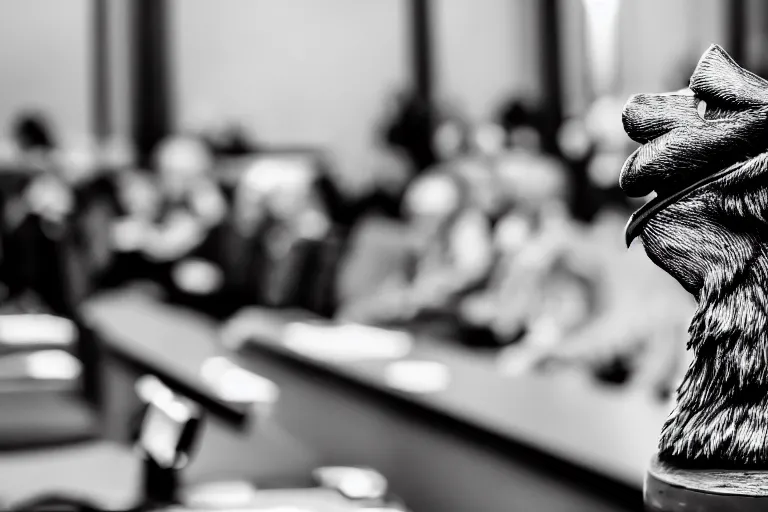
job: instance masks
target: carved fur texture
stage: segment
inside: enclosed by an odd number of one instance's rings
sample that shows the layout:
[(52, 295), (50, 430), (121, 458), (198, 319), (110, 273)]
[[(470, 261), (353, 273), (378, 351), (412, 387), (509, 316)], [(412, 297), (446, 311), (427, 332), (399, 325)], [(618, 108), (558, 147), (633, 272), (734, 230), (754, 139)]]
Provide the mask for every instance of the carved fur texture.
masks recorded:
[(689, 329), (689, 348), (695, 356), (678, 390), (676, 406), (663, 428), (658, 452), (661, 459), (681, 467), (768, 468), (768, 251), (768, 82), (740, 68), (722, 49), (714, 45), (704, 54), (689, 84), (694, 95), (643, 95), (632, 97), (624, 112), (624, 128), (633, 139), (645, 144), (629, 158), (622, 171), (621, 186), (630, 195), (639, 196), (654, 191), (663, 195), (730, 166), (733, 172), (672, 204), (650, 219), (640, 235), (647, 255), (697, 298), (698, 307)]

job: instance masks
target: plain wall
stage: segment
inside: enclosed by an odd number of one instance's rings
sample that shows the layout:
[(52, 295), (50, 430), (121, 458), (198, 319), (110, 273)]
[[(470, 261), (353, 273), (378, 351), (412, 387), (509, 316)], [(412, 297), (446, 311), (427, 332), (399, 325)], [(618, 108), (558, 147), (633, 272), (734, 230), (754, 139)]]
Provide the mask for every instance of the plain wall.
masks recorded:
[(439, 0), (432, 1), (436, 97), (457, 105), (475, 121), (485, 120), (496, 113), (501, 103), (513, 96), (539, 99), (541, 55), (539, 40), (538, 0)]
[(725, 0), (624, 0), (620, 15), (622, 92), (626, 94), (641, 92), (661, 92), (680, 87), (685, 87), (700, 56), (712, 43), (717, 43), (727, 48), (726, 31), (727, 16)]
[(746, 30), (749, 35), (746, 40), (746, 53), (744, 61), (739, 63), (764, 75), (768, 70), (768, 56), (764, 50), (768, 45), (768, 4), (763, 0), (747, 0), (746, 5)]
[(29, 108), (41, 109), (48, 113), (62, 139), (85, 136), (90, 130), (90, 50), (91, 16), (89, 0), (3, 0), (0, 4), (0, 134), (6, 136), (9, 125), (21, 110)]
[[(176, 56), (175, 83), (177, 97), (176, 114), (180, 129), (194, 129), (221, 116), (244, 120), (260, 140), (272, 144), (317, 144), (328, 148), (336, 157), (337, 167), (349, 177), (364, 179), (370, 159), (373, 131), (391, 93), (411, 84), (410, 28), (411, 24), (408, 0), (177, 0), (171, 4), (173, 24), (172, 45)], [(489, 118), (510, 95), (536, 96), (539, 82), (539, 55), (536, 14), (537, 0), (441, 0), (433, 2), (431, 22), (435, 93), (437, 98), (461, 107), (475, 122)]]
[(561, 32), (560, 47), (561, 87), (563, 98), (563, 109), (566, 116), (577, 115), (585, 111), (587, 107), (590, 95), (590, 90), (586, 57), (587, 52), (585, 30), (586, 19), (581, 0), (559, 0), (559, 16), (558, 25)]
[(175, 57), (175, 110), (179, 129), (194, 129), (221, 117), (244, 121), (260, 142), (276, 145), (319, 145), (332, 151), (339, 170), (354, 179), (365, 175), (376, 122), (381, 116), (388, 98), (396, 91), (406, 86), (409, 78), (407, 0), (176, 0), (171, 3), (172, 47)]
[(132, 12), (129, 3), (125, 0), (107, 0), (107, 27), (108, 63), (107, 61), (109, 109), (110, 128), (114, 136), (130, 139), (132, 131), (132, 119), (131, 104), (132, 100), (131, 51), (131, 29), (130, 24)]

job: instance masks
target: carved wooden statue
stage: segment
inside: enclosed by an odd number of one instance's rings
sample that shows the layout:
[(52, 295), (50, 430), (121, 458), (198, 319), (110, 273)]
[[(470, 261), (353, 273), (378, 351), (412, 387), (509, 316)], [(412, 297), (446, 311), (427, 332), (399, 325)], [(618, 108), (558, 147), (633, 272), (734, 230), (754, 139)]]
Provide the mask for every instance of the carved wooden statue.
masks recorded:
[(676, 405), (662, 430), (658, 453), (646, 479), (645, 504), (651, 510), (768, 510), (768, 82), (739, 67), (719, 46), (712, 46), (703, 55), (690, 81), (690, 91), (670, 94), (632, 96), (623, 113), (624, 128), (632, 139), (643, 144), (624, 164), (619, 182), (629, 196), (640, 197), (655, 191), (657, 196), (632, 216), (627, 227), (627, 243), (639, 237), (650, 259), (675, 278), (699, 303), (689, 329), (688, 346), (694, 358), (677, 393)]

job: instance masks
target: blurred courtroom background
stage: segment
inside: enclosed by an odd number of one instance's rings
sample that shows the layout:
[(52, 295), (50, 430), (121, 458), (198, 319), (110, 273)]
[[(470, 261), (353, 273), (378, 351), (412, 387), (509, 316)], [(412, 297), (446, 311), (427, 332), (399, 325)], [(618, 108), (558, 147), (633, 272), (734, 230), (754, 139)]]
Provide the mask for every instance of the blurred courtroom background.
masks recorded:
[[(637, 146), (624, 134), (620, 112), (630, 94), (683, 90), (704, 50), (719, 43), (741, 66), (768, 77), (768, 3), (752, 0), (3, 0), (0, 14), (0, 451), (103, 438), (129, 445), (139, 404), (132, 387), (143, 373), (182, 375), (193, 386), (207, 386), (200, 369), (211, 354), (222, 355), (275, 382), (282, 391), (268, 428), (243, 436), (221, 428), (202, 437), (199, 473), (215, 477), (299, 482), (317, 464), (374, 466), (412, 510), (639, 510), (643, 475), (687, 361), (686, 332), (694, 300), (647, 259), (639, 243), (624, 247), (624, 223), (645, 199), (627, 199), (617, 186), (622, 164)], [(111, 353), (128, 353), (142, 364), (124, 369)], [(42, 395), (58, 405), (45, 412)]]

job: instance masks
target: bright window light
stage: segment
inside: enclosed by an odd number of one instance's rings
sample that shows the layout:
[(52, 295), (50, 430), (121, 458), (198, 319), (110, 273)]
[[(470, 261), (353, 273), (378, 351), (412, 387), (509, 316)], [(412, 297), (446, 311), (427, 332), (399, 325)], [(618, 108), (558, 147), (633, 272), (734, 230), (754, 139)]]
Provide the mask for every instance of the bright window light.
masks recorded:
[(586, 12), (588, 49), (594, 88), (598, 96), (610, 93), (616, 76), (617, 58), (617, 49), (618, 15), (621, 4), (620, 0), (582, 0), (584, 8)]

